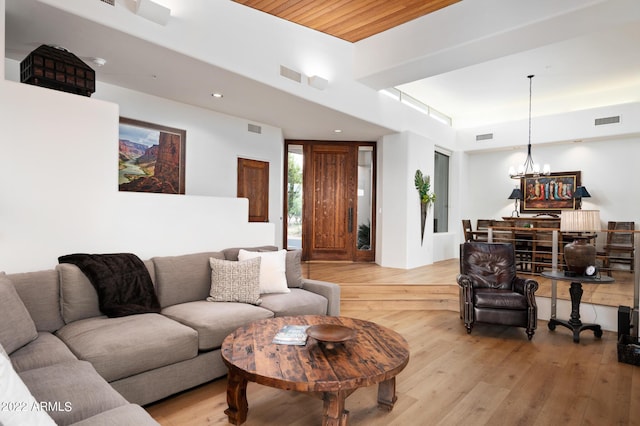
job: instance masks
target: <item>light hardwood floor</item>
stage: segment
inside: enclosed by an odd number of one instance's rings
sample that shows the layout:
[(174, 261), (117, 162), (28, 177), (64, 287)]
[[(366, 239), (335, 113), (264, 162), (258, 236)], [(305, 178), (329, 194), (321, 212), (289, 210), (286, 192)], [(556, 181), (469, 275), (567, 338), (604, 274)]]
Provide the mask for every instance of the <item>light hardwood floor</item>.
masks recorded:
[[(397, 377), (397, 403), (390, 413), (376, 409), (376, 386), (357, 390), (346, 400), (351, 425), (629, 425), (640, 425), (640, 367), (617, 362), (616, 334), (605, 331), (602, 339), (595, 339), (592, 332), (583, 332), (579, 344), (573, 343), (570, 331), (560, 326), (553, 332), (548, 330), (546, 321), (539, 321), (533, 341), (528, 341), (523, 329), (479, 324), (468, 335), (459, 317), (457, 286), (453, 286), (458, 270), (457, 259), (411, 270), (383, 268), (373, 264), (329, 263), (304, 264), (303, 275), (340, 283), (342, 292), (342, 315), (373, 321), (398, 331), (408, 340), (411, 351), (410, 363)], [(164, 426), (226, 425), (226, 379), (223, 378), (146, 407), (153, 417)], [(250, 383), (248, 389), (249, 413), (246, 425), (321, 425), (322, 402), (306, 395), (274, 389)], [(541, 292), (547, 291), (541, 279)], [(558, 282), (558, 294), (564, 290)]]
[[(332, 263), (328, 262), (306, 263), (303, 267), (303, 274), (309, 278), (339, 283), (342, 291), (342, 307), (346, 309), (424, 309), (441, 309), (458, 310), (458, 287), (456, 283), (456, 277), (459, 271), (459, 259), (450, 259), (425, 266), (412, 269), (386, 268), (373, 263)], [(612, 272), (615, 282), (611, 284), (584, 284), (582, 302), (616, 307), (620, 305), (633, 306), (633, 297), (634, 275), (627, 270), (617, 270)], [(538, 275), (530, 275), (518, 270), (517, 275), (537, 280), (540, 286), (535, 295), (546, 297), (551, 297), (551, 281)], [(557, 295), (559, 299), (569, 300), (569, 282), (557, 281)]]
[[(386, 412), (376, 409), (376, 386), (357, 390), (347, 399), (346, 407), (350, 412), (351, 425), (593, 425), (640, 425), (640, 367), (617, 362), (616, 333), (605, 332), (602, 339), (595, 339), (591, 333), (585, 333), (578, 344), (574, 344), (568, 332), (558, 329), (554, 332), (547, 330), (545, 321), (540, 321), (533, 341), (528, 341), (523, 329), (478, 324), (468, 336), (457, 314), (451, 311), (356, 311), (343, 311), (344, 315), (370, 320), (397, 330), (409, 341), (412, 356), (407, 367), (397, 377), (397, 402), (392, 412)], [(226, 379), (223, 378), (145, 408), (164, 426), (226, 425)], [(248, 389), (249, 413), (246, 425), (319, 425), (322, 408), (320, 400), (301, 394), (274, 389), (250, 383)]]

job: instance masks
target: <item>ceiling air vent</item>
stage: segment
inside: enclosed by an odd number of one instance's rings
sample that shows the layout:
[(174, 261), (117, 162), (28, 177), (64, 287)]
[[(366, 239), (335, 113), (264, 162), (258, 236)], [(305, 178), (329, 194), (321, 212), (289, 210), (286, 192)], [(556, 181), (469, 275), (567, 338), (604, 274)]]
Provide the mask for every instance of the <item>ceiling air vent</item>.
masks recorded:
[(115, 6), (115, 0), (101, 0), (101, 1), (110, 5)]
[(613, 117), (609, 117), (599, 118), (595, 119), (595, 126), (603, 125), (620, 123), (620, 116), (611, 116)]
[(253, 124), (248, 124), (248, 131), (251, 132), (259, 134), (261, 134), (261, 126), (260, 126)]
[(300, 83), (302, 82), (302, 77), (301, 73), (281, 65), (280, 68), (280, 75), (284, 77)]
[(476, 135), (476, 141), (490, 140), (493, 139), (493, 133), (486, 133), (488, 134), (484, 134)]

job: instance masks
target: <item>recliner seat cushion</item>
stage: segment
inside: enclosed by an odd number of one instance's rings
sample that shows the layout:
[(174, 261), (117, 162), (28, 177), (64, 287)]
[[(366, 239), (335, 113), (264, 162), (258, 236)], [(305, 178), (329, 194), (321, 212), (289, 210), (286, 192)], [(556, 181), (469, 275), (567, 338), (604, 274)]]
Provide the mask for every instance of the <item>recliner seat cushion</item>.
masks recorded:
[(163, 309), (161, 313), (170, 318), (196, 330), (198, 334), (199, 344), (199, 350), (204, 351), (219, 348), (225, 337), (237, 328), (255, 320), (271, 318), (274, 314), (267, 309), (246, 303), (225, 302), (195, 301), (171, 306)]
[(100, 317), (76, 321), (65, 326), (56, 333), (79, 359), (91, 362), (100, 375), (109, 382), (196, 357), (198, 350), (198, 338), (197, 331), (159, 314), (151, 313), (114, 318)]
[(506, 309), (511, 310), (518, 309), (527, 310), (527, 301), (524, 295), (509, 290), (477, 288), (474, 291), (474, 306), (477, 308), (483, 308)]

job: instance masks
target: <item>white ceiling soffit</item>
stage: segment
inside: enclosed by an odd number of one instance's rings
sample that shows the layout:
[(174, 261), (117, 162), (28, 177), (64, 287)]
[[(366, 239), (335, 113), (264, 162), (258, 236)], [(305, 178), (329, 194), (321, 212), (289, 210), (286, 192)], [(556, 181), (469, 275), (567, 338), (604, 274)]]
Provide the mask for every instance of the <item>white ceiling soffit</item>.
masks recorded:
[[(534, 74), (533, 85), (532, 116), (541, 116), (640, 101), (640, 0), (565, 1), (487, 0), (466, 0), (445, 9), (358, 43), (358, 65), (369, 69), (369, 75), (362, 70), (361, 81), (375, 87), (394, 86), (413, 97), (451, 117), (455, 128), (472, 128), (489, 124), (524, 119), (528, 116), (528, 74)], [(383, 48), (384, 44), (395, 45), (409, 37), (425, 41), (397, 49)], [(489, 10), (498, 10), (499, 3), (509, 18), (501, 15), (486, 16)], [(444, 36), (429, 40), (426, 28), (442, 32)], [(466, 40), (458, 32), (466, 33)], [(477, 38), (468, 38), (470, 32)]]
[[(107, 58), (106, 66), (95, 68), (98, 81), (242, 118), (282, 129), (285, 138), (299, 139), (373, 141), (395, 131), (301, 98), (270, 86), (105, 26), (33, 0), (6, 0), (6, 15), (5, 54), (7, 58), (20, 61), (41, 44), (54, 44), (67, 48), (88, 64), (98, 45), (101, 57)], [(224, 93), (224, 99), (213, 98), (211, 87), (220, 88)], [(339, 135), (332, 131), (338, 128), (343, 131)]]

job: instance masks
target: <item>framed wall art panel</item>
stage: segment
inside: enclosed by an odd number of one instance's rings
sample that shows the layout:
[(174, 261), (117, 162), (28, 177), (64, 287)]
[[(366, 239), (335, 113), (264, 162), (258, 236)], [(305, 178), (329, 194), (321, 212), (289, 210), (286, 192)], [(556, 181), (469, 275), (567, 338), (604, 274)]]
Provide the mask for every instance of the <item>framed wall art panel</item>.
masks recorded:
[(146, 122), (120, 117), (119, 132), (119, 190), (124, 191), (181, 194), (185, 194), (185, 153), (186, 131)]
[(520, 180), (521, 189), (523, 196), (523, 200), (520, 206), (520, 213), (540, 213), (555, 214), (559, 213), (563, 210), (573, 210), (577, 208), (576, 199), (572, 197), (576, 187), (581, 185), (580, 176), (580, 171), (573, 171), (571, 172), (562, 172), (552, 173), (547, 176), (526, 176)]

